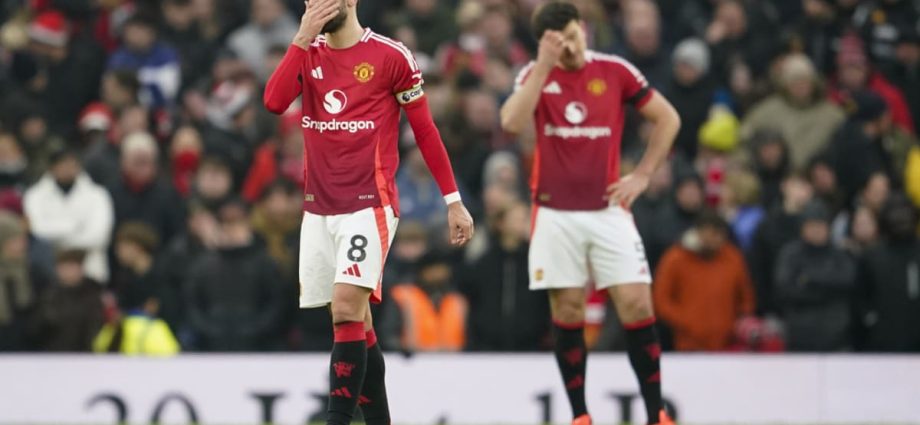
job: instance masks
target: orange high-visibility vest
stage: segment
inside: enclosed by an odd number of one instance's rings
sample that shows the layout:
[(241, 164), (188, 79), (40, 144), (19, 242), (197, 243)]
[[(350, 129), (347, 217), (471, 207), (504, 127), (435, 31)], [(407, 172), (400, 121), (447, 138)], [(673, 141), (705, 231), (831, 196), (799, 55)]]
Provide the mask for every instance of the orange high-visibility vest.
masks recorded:
[(456, 293), (448, 293), (442, 299), (437, 309), (432, 301), (422, 289), (412, 284), (404, 284), (393, 287), (391, 294), (403, 313), (403, 326), (402, 341), (404, 348), (421, 351), (458, 351), (464, 348), (465, 342), (466, 321), (468, 307), (465, 298)]

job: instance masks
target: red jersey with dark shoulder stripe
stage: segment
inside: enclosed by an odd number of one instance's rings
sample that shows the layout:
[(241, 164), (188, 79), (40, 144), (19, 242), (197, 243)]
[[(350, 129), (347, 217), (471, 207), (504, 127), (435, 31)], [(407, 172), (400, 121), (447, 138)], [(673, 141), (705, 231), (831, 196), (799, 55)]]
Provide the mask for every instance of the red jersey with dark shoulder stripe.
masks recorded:
[[(603, 54), (588, 50), (586, 54), (586, 63), (580, 70), (570, 71), (557, 67), (552, 70), (544, 85), (535, 114), (537, 143), (531, 180), (533, 199), (536, 204), (562, 210), (598, 210), (608, 207), (606, 187), (619, 179), (620, 150), (625, 108), (629, 104), (639, 108), (651, 99), (652, 90), (644, 76), (631, 64), (618, 56)], [(520, 72), (515, 83), (515, 90), (526, 80), (532, 67), (532, 62)]]

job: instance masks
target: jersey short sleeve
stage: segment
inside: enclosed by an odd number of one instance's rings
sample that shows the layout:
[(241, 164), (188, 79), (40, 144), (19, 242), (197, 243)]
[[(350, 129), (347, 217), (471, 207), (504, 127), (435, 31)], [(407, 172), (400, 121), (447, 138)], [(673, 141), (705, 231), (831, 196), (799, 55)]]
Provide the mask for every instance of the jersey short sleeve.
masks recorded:
[(614, 64), (615, 76), (622, 88), (621, 97), (623, 102), (631, 104), (637, 108), (644, 106), (652, 97), (652, 89), (644, 75), (632, 64), (625, 60), (619, 60)]
[(410, 50), (400, 43), (394, 45), (394, 51), (389, 58), (389, 68), (391, 73), (392, 83), (392, 90), (398, 102), (401, 106), (405, 106), (420, 99), (425, 95), (422, 86), (424, 82), (420, 68)]

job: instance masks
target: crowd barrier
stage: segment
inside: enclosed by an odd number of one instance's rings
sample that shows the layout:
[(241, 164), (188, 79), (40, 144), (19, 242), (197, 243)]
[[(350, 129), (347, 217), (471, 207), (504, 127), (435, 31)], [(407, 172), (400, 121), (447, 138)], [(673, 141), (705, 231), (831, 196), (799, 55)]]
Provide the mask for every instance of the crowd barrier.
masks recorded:
[[(207, 424), (303, 424), (322, 418), (327, 396), (327, 355), (280, 354), (276, 355), (186, 355), (163, 359), (85, 355), (0, 355), (0, 424), (116, 424), (120, 423)], [(920, 424), (920, 356), (792, 355), (665, 355), (663, 359), (664, 397), (682, 424), (755, 424), (882, 423)], [(508, 424), (567, 423), (570, 413), (552, 355), (548, 354), (506, 355), (464, 354), (435, 354), (407, 356), (387, 353), (388, 385), (394, 424)], [(588, 403), (597, 424), (644, 423), (645, 414), (627, 358), (620, 354), (596, 354), (589, 357)]]

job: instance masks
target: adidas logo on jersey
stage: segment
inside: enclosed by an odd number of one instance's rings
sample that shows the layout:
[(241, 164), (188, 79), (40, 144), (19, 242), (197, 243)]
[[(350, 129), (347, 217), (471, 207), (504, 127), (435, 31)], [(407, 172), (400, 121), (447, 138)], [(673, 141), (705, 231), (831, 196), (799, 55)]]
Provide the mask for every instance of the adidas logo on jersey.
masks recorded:
[(341, 274), (350, 276), (359, 277), (359, 278), (362, 276), (358, 266), (358, 264), (354, 264), (346, 270)]
[(562, 92), (560, 85), (555, 81), (551, 82), (545, 86), (542, 92), (548, 94), (561, 94)]
[(324, 79), (323, 75), (323, 71), (321, 67), (317, 67), (311, 70), (311, 76), (315, 79), (322, 80)]

